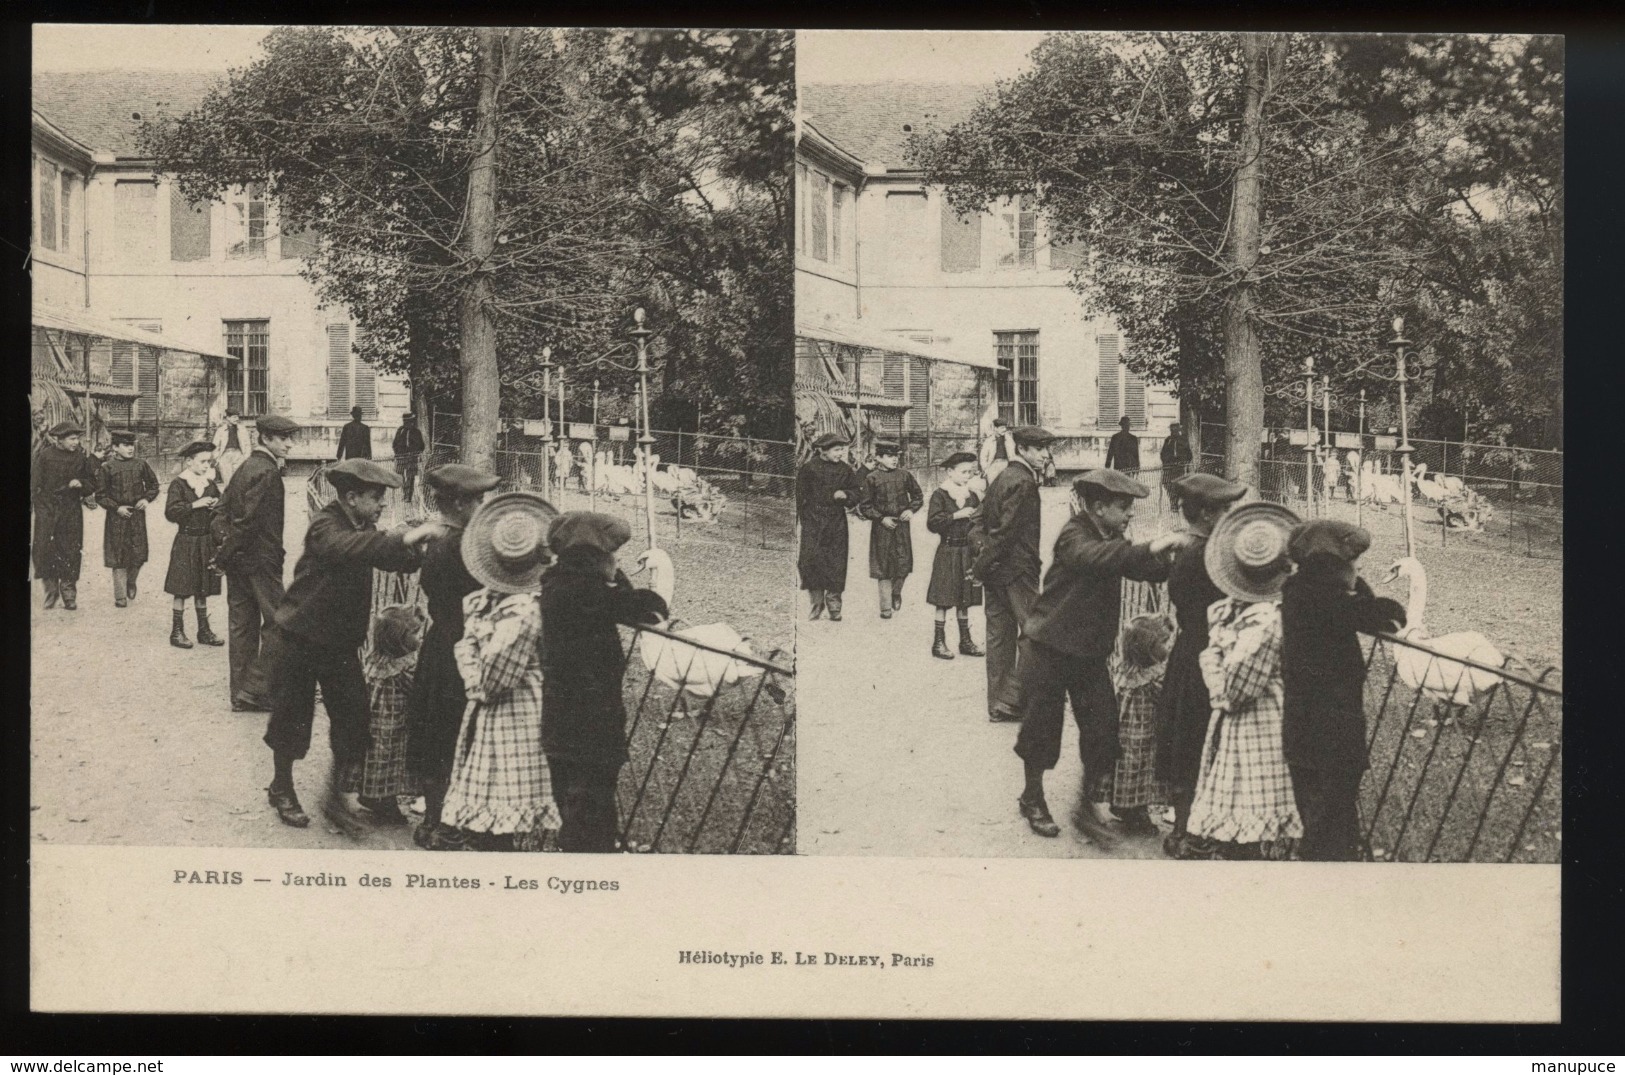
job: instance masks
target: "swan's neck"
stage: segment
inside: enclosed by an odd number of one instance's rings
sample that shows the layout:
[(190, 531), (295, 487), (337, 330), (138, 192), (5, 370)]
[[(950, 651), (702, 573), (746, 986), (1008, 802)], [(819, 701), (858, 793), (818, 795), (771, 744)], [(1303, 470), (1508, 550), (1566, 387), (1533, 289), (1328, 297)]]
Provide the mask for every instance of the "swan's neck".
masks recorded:
[(650, 576), (650, 589), (661, 596), (670, 610), (674, 595), (674, 588), (672, 582), (665, 573), (652, 566), (649, 570)]
[(1417, 564), (1409, 576), (1409, 596), (1407, 608), (1407, 618), (1406, 633), (1423, 633), (1425, 608), (1427, 595), (1427, 578), (1424, 570)]

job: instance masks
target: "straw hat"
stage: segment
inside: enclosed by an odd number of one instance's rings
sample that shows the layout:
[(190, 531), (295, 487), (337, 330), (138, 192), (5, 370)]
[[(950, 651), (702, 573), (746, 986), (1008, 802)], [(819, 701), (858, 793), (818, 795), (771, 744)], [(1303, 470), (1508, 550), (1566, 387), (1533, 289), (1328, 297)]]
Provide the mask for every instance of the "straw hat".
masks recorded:
[(1229, 596), (1248, 603), (1279, 599), (1284, 581), (1291, 571), (1288, 548), (1291, 531), (1301, 520), (1282, 505), (1261, 501), (1237, 505), (1219, 521), (1208, 540), (1204, 552), (1204, 564), (1213, 583)]
[(549, 525), (560, 514), (548, 501), (533, 493), (518, 491), (496, 495), (477, 509), (465, 529), (461, 543), (463, 561), (471, 575), (483, 585), (498, 592), (519, 593), (538, 589), (542, 572), (553, 559), (545, 538)]

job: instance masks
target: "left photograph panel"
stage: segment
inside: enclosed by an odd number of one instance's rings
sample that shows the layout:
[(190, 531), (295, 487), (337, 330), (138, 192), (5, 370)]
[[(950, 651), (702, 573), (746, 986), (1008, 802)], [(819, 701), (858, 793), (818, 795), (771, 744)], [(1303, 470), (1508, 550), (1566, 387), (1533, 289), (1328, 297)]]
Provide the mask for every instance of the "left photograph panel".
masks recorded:
[(795, 96), (794, 35), (784, 31), (47, 25), (35, 27), (32, 115), (31, 838), (53, 844), (456, 851), (794, 854), (796, 826), (792, 170)]

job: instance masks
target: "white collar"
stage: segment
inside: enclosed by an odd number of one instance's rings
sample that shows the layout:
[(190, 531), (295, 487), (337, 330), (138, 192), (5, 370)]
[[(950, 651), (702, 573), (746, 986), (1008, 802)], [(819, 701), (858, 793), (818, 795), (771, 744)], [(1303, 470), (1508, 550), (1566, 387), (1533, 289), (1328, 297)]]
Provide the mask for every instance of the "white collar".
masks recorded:
[(205, 490), (212, 480), (207, 474), (196, 474), (184, 469), (176, 476), (187, 484), (193, 490), (195, 497), (201, 497), (205, 495)]

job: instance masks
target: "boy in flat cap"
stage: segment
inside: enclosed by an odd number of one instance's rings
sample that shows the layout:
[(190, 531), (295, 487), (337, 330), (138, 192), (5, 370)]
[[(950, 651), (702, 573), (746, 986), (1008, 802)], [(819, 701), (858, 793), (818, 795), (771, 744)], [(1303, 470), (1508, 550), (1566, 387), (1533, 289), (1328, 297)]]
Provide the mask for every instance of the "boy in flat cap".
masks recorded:
[(302, 828), (309, 823), (293, 788), (293, 763), (307, 754), (313, 726), (315, 691), (319, 684), (330, 724), (333, 768), (323, 806), (325, 815), (349, 835), (359, 834), (360, 823), (337, 781), (364, 755), (369, 741), (369, 698), (359, 656), (371, 615), (373, 569), (408, 571), (418, 567), (417, 548), (427, 539), (444, 534), (445, 526), (431, 521), (401, 531), (379, 532), (376, 528), (389, 489), (401, 485), (395, 473), (369, 460), (347, 460), (326, 471), (338, 497), (312, 516), (292, 582), (275, 616), (275, 663), (271, 676), (272, 706), (264, 741), (274, 752), (274, 776), (266, 792), (283, 823)]
[(43, 581), (46, 609), (54, 608), (60, 598), (64, 610), (76, 611), (76, 586), (80, 573), (83, 536), (83, 501), (95, 492), (97, 465), (81, 446), (83, 428), (70, 419), (52, 425), (31, 461), (31, 495), (34, 513), (32, 556), (35, 575)]
[(973, 569), (985, 588), (987, 705), (990, 721), (1016, 721), (1022, 719), (1021, 686), (1016, 671), (1019, 661), (1018, 642), (1038, 594), (1041, 571), (1039, 544), (1041, 530), (1039, 487), (1048, 466), (1053, 435), (1039, 426), (1021, 426), (1010, 433), (1016, 457), (990, 482), (981, 512), (982, 540)]
[(98, 472), (96, 501), (105, 511), (103, 564), (111, 570), (115, 607), (124, 607), (136, 597), (138, 574), (149, 557), (145, 510), (157, 498), (160, 488), (156, 475), (146, 461), (136, 458), (135, 433), (115, 430), (111, 435), (111, 453)]
[(215, 561), (227, 580), (229, 687), (233, 712), (266, 711), (269, 707), (269, 669), (274, 660), (271, 624), (283, 596), (285, 490), (282, 471), (299, 426), (287, 417), (271, 414), (256, 418), (257, 444), (233, 473), (216, 509), (224, 529)]
[(634, 626), (658, 623), (669, 615), (665, 600), (655, 591), (636, 588), (616, 564), (615, 553), (632, 537), (625, 521), (602, 513), (577, 511), (558, 516), (549, 527), (547, 542), (558, 559), (542, 575), (543, 744), (561, 820), (559, 847), (563, 852), (614, 853), (618, 829), (615, 789), (620, 770), (628, 759), (623, 691), (626, 652), (616, 625)]
[(817, 455), (802, 466), (797, 473), (796, 495), (799, 529), (798, 566), (801, 588), (808, 591), (811, 603), (810, 619), (816, 620), (828, 609), (830, 621), (841, 620), (842, 596), (845, 587), (849, 544), (847, 511), (856, 507), (861, 484), (857, 474), (847, 462), (848, 441), (832, 431), (821, 435), (812, 443)]
[(458, 847), (454, 830), (441, 824), (441, 812), (452, 771), (458, 734), (467, 702), (465, 687), (455, 659), (455, 646), (464, 634), (464, 599), (482, 585), (467, 569), (462, 554), (462, 539), (471, 516), (498, 482), (497, 475), (461, 464), (448, 464), (427, 470), (423, 480), (447, 529), (444, 535), (429, 541), (423, 550), (420, 584), (426, 598), (431, 622), (423, 640), (407, 712), (407, 766), (421, 780), (426, 804), (424, 820), (414, 837), (418, 845), (430, 850), (450, 850)]
[(1353, 861), (1362, 857), (1358, 815), (1359, 787), (1369, 759), (1363, 698), (1365, 664), (1357, 631), (1395, 631), (1406, 624), (1405, 609), (1396, 601), (1376, 596), (1356, 572), (1355, 561), (1370, 545), (1369, 532), (1339, 520), (1319, 519), (1297, 525), (1290, 535), (1287, 552), (1298, 568), (1283, 584), (1282, 607), (1283, 746), (1304, 831), (1298, 854), (1304, 860)]
[(342, 428), (336, 451), (336, 460), (341, 461), (348, 459), (372, 459), (371, 429), (363, 420), (364, 411), (362, 407), (356, 406), (351, 409), (351, 421)]
[(1212, 710), (1210, 696), (1198, 660), (1208, 645), (1208, 609), (1226, 596), (1209, 576), (1204, 559), (1205, 546), (1214, 527), (1235, 502), (1246, 496), (1247, 487), (1198, 471), (1175, 479), (1169, 490), (1178, 500), (1186, 531), (1194, 538), (1191, 544), (1177, 553), (1168, 576), (1167, 594), (1173, 605), (1178, 631), (1168, 659), (1157, 710), (1157, 774), (1170, 791), (1175, 811), (1174, 830), (1164, 842), (1164, 850), (1171, 857), (1180, 857), (1188, 840), (1187, 823), (1201, 764), (1202, 749)]
[(923, 492), (913, 475), (899, 467), (899, 444), (884, 441), (875, 444), (876, 468), (863, 478), (859, 491), (858, 514), (871, 522), (869, 561), (870, 576), (878, 581), (880, 618), (889, 618), (901, 607), (903, 586), (913, 567), (912, 537), (909, 519), (924, 506)]
[[(1079, 731), (1085, 788), (1095, 785), (1118, 758), (1118, 705), (1107, 663), (1117, 640), (1123, 578), (1157, 582), (1167, 578), (1169, 554), (1192, 543), (1190, 535), (1171, 533), (1134, 545), (1122, 537), (1133, 516), (1134, 501), (1150, 494), (1143, 484), (1112, 469), (1086, 472), (1074, 485), (1075, 513), (1057, 536), (1052, 561), (1021, 641), (1020, 672), (1026, 712), (1014, 750), (1024, 763), (1025, 784), (1017, 806), (1035, 834), (1054, 838), (1059, 832), (1045, 801), (1042, 775), (1059, 760), (1065, 701), (1069, 696)], [(1080, 828), (1096, 843), (1109, 847), (1115, 839), (1086, 809), (1079, 815)]]

